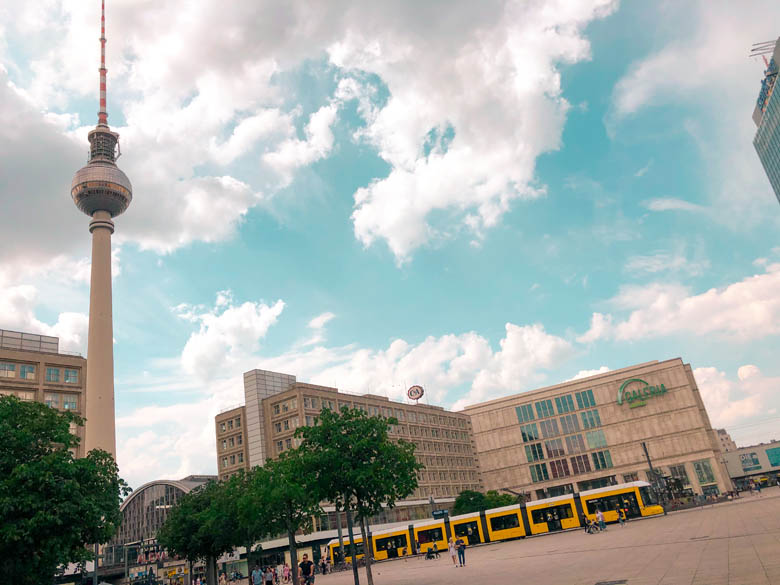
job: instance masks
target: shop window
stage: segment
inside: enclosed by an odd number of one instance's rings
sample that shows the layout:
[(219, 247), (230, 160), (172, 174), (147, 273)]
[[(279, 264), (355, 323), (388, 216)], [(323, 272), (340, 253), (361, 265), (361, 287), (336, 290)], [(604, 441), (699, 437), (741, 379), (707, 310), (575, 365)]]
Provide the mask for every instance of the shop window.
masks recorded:
[(523, 423), (532, 421), (535, 419), (532, 406), (529, 404), (516, 407), (516, 413), (519, 423)]
[(613, 467), (611, 456), (609, 450), (595, 452), (591, 454), (593, 460), (594, 468), (597, 470), (605, 469)]
[(526, 445), (525, 448), (528, 462), (539, 461), (544, 459), (544, 456), (541, 443), (536, 443), (538, 444)]
[(529, 466), (531, 474), (532, 480), (535, 484), (536, 483), (544, 481), (549, 480), (549, 477), (546, 464), (543, 463), (539, 464), (534, 464)]
[(535, 403), (536, 412), (539, 419), (546, 418), (554, 415), (552, 403), (552, 400), (547, 399)]
[(586, 438), (589, 449), (594, 449), (603, 448), (607, 446), (605, 435), (603, 430), (596, 431), (591, 431), (586, 433)]
[(556, 397), (555, 402), (558, 414), (563, 414), (571, 412), (575, 410), (573, 401), (571, 395), (564, 395), (566, 396)]
[(585, 451), (585, 446), (584, 441), (582, 435), (573, 435), (565, 438), (567, 452), (571, 454), (578, 453)]
[(669, 467), (670, 475), (674, 478), (679, 479), (683, 486), (689, 486), (690, 482), (685, 465), (681, 464), (679, 465), (673, 465)]
[(536, 423), (521, 426), (521, 433), (523, 442), (528, 442), (535, 441), (539, 439), (539, 435)]
[(587, 455), (579, 455), (570, 458), (572, 469), (574, 474), (579, 474), (589, 472), (591, 471), (591, 467), (589, 459)]
[(715, 478), (709, 459), (703, 459), (705, 460), (694, 461), (693, 464), (696, 475), (699, 482), (701, 484), (715, 483)]
[(60, 379), (60, 372), (59, 368), (55, 368), (47, 367), (46, 370), (46, 382), (59, 383)]
[(74, 369), (69, 369), (65, 368), (64, 371), (64, 383), (69, 384), (78, 384), (78, 370)]
[(599, 415), (598, 410), (593, 410), (580, 413), (583, 424), (583, 428), (587, 430), (588, 429), (595, 428), (601, 426), (600, 416)]
[(553, 419), (551, 420), (544, 420), (539, 423), (542, 433), (542, 437), (547, 438), (555, 437), (559, 435), (559, 431), (558, 427), (557, 420)]
[(585, 391), (576, 393), (576, 397), (577, 405), (578, 409), (590, 408), (591, 407), (596, 406), (593, 390), (590, 389)]
[(571, 414), (561, 417), (560, 419), (562, 434), (568, 434), (572, 433), (579, 432), (580, 429), (579, 420), (576, 414)]

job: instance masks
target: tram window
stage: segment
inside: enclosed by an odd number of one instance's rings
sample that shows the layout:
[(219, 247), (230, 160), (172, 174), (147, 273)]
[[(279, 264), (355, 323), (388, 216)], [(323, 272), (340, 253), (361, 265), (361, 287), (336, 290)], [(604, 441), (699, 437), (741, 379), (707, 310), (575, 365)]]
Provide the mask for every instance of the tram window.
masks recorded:
[(495, 531), (511, 529), (519, 526), (519, 519), (516, 513), (494, 517), (490, 519), (491, 530)]
[[(363, 542), (359, 542), (355, 544), (355, 556), (363, 555), (364, 551)], [(349, 542), (345, 540), (344, 545), (345, 553), (346, 557), (351, 557), (351, 548)], [(335, 545), (334, 550), (338, 556), (339, 547)]]
[(533, 510), (532, 513), (532, 519), (534, 523), (543, 523), (553, 519), (560, 520), (573, 517), (571, 505), (566, 504), (565, 505), (555, 506)]
[(441, 527), (418, 531), (418, 542), (421, 544), (443, 540), (443, 532)]
[(648, 486), (644, 486), (639, 488), (641, 497), (643, 502), (645, 506), (652, 505), (656, 505), (657, 501), (653, 492)]
[(408, 546), (406, 536), (404, 535), (397, 535), (383, 538), (377, 538), (376, 543), (376, 550), (378, 551), (392, 549), (400, 549)]
[(633, 492), (629, 492), (627, 493), (619, 494), (607, 496), (590, 500), (587, 501), (587, 509), (589, 514), (595, 514), (599, 508), (602, 512), (613, 511), (620, 507), (628, 507), (629, 509), (636, 505), (636, 498)]

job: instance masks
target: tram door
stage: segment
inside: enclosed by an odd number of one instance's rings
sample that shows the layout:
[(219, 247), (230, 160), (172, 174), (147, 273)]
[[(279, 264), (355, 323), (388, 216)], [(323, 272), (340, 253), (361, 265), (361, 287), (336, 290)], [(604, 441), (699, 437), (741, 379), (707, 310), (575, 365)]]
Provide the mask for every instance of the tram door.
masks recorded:
[(636, 494), (632, 492), (633, 493), (621, 494), (620, 497), (624, 508), (627, 508), (627, 518), (633, 518), (640, 517), (641, 514), (637, 499)]
[(468, 544), (471, 545), (481, 543), (481, 540), (477, 521), (473, 521), (454, 525), (454, 532), (457, 537), (461, 537), (467, 540)]
[(562, 519), (567, 518), (571, 516), (571, 507), (569, 504), (554, 506), (544, 509), (545, 520), (547, 524), (548, 531), (553, 532), (562, 530)]

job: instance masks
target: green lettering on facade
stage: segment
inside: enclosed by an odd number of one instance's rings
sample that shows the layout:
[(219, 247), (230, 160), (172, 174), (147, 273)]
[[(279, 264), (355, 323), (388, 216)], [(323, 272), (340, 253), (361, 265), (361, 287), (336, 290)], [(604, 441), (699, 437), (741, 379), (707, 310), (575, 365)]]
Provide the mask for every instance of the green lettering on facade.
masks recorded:
[[(620, 406), (624, 402), (628, 404), (630, 408), (634, 408), (646, 405), (646, 399), (650, 397), (662, 395), (666, 393), (667, 391), (664, 385), (652, 386), (642, 379), (635, 378), (624, 381), (621, 385), (617, 394), (617, 402)], [(640, 386), (637, 388), (627, 388), (630, 384), (634, 383)]]

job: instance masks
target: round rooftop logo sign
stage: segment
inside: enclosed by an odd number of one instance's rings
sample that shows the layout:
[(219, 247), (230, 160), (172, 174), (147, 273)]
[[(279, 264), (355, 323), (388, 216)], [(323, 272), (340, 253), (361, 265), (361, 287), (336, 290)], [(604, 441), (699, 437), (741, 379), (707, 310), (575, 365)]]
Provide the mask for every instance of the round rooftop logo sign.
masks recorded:
[(410, 400), (419, 400), (424, 394), (424, 390), (422, 386), (417, 385), (413, 385), (408, 389), (407, 394)]
[(630, 408), (645, 406), (647, 398), (665, 394), (667, 391), (664, 385), (652, 386), (647, 382), (641, 379), (635, 378), (624, 381), (621, 385), (617, 394), (617, 404), (628, 403)]

